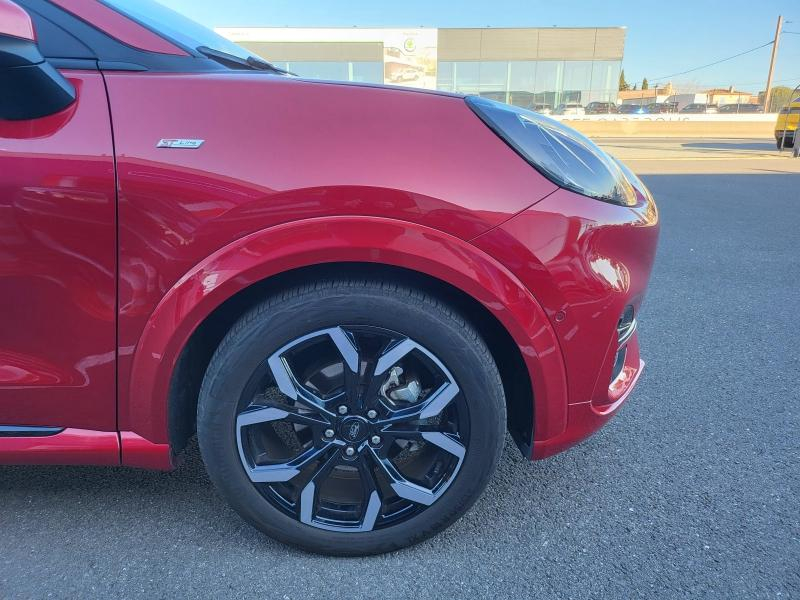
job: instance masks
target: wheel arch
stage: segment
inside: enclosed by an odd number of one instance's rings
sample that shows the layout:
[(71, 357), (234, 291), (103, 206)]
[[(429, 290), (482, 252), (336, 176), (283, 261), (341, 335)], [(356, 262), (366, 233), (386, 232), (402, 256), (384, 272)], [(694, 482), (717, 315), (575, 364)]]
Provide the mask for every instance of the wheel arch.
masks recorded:
[(312, 219), (271, 228), (236, 240), (195, 266), (166, 294), (150, 318), (136, 348), (127, 399), (121, 398), (120, 413), (124, 464), (143, 465), (138, 452), (126, 451), (125, 438), (137, 441), (128, 447), (152, 451), (155, 446), (169, 453), (169, 463), (192, 435), (199, 386), (212, 354), (233, 322), (264, 295), (311, 277), (392, 277), (433, 293), (460, 309), (482, 333), (501, 371), (507, 400), (510, 431), (523, 453), (530, 457), (534, 430), (538, 440), (563, 432), (566, 422), (566, 384), (563, 361), (554, 332), (535, 298), (512, 274), (484, 252), (458, 238), (419, 225), (389, 219), (350, 217)]

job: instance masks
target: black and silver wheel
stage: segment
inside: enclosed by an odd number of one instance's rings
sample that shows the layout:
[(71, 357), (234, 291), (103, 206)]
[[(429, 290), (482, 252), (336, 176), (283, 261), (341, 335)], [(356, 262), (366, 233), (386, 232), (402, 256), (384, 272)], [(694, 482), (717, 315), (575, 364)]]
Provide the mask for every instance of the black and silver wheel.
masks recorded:
[(477, 499), (495, 468), (502, 446), (505, 423), (505, 407), (499, 375), (488, 349), (473, 328), (458, 314), (439, 301), (413, 289), (374, 281), (332, 281), (290, 290), (259, 305), (237, 322), (218, 348), (205, 377), (198, 408), (198, 435), (204, 460), (216, 486), (243, 517), (273, 537), (313, 551), (335, 554), (364, 554), (388, 551), (423, 540), (455, 521)]

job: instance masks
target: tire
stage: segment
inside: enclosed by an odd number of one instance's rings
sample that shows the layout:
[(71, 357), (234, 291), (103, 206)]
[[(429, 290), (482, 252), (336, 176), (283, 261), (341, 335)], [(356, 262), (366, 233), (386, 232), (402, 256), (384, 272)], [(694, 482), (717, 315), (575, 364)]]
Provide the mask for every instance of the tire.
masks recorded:
[(417, 543), (450, 526), (468, 510), (485, 488), (501, 456), (505, 429), (505, 401), (498, 369), (483, 339), (465, 318), (442, 301), (414, 288), (371, 279), (321, 281), (288, 289), (265, 300), (237, 320), (218, 347), (204, 377), (198, 404), (197, 425), (200, 450), (209, 474), (220, 493), (246, 521), (273, 538), (312, 552), (333, 555), (367, 555), (387, 552)]

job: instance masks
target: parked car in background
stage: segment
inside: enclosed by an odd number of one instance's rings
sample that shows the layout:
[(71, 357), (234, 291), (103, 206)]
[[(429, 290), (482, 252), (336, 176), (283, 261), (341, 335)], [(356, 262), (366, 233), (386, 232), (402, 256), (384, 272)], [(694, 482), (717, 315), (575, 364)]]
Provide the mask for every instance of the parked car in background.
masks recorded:
[[(660, 221), (654, 199), (640, 179), (581, 133), (534, 112), (476, 96), (290, 77), (264, 59), (151, 0), (0, 0), (0, 464), (85, 464), (171, 470), (195, 434), (208, 474), (224, 498), (249, 524), (284, 542), (326, 554), (361, 555), (391, 551), (429, 538), (462, 516), (487, 487), (509, 432), (526, 460), (547, 458), (583, 440), (604, 425), (628, 399), (642, 371), (636, 322), (654, 261)], [(493, 528), (504, 512), (492, 510), (471, 520)], [(584, 475), (573, 471), (560, 493), (573, 494)], [(76, 552), (92, 533), (75, 523)], [(580, 452), (610, 452), (613, 436)], [(569, 103), (561, 113), (583, 114), (583, 106)], [(158, 553), (171, 550), (175, 540), (165, 539)], [(125, 519), (150, 518), (151, 510)]]
[[(526, 91), (512, 91), (508, 93), (508, 103), (515, 106), (529, 110), (533, 110), (542, 114), (551, 114), (552, 108), (549, 104), (535, 102), (536, 96), (534, 93)], [(493, 100), (506, 102), (506, 98), (505, 93), (489, 92), (479, 94), (481, 97), (485, 97)]]
[(623, 103), (617, 107), (617, 114), (645, 114), (649, 112), (646, 106), (634, 103)]
[(659, 103), (651, 103), (646, 106), (647, 112), (653, 114), (674, 113), (678, 113), (678, 107), (677, 103), (673, 102), (663, 102)]
[(559, 115), (585, 115), (585, 109), (582, 104), (576, 103), (564, 103), (560, 104), (552, 114)]
[(800, 123), (800, 96), (781, 109), (777, 117), (774, 133), (777, 147), (793, 148), (797, 141), (798, 124)]
[(718, 112), (718, 109), (716, 105), (701, 103), (690, 103), (678, 112), (688, 114), (714, 114)]
[(744, 114), (763, 113), (764, 111), (762, 105), (751, 103), (735, 103), (731, 104), (723, 104), (718, 107), (718, 112), (721, 114)]
[(607, 102), (593, 101), (586, 105), (585, 110), (585, 114), (613, 114), (617, 113), (617, 107), (615, 103), (611, 102)]

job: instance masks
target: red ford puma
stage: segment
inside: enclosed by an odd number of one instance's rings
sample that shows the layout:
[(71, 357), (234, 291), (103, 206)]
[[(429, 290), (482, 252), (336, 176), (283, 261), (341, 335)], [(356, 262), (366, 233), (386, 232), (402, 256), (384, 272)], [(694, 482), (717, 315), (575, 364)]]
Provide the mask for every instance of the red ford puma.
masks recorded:
[(507, 429), (527, 458), (545, 458), (589, 436), (618, 410), (641, 374), (636, 318), (652, 266), (658, 234), (658, 211), (642, 181), (583, 136), (541, 115), (477, 97), (298, 79), (150, 0), (0, 0), (0, 463), (89, 464), (171, 469), (195, 432), (210, 476), (223, 495), (246, 520), (273, 537), (317, 552), (368, 555), (424, 540), (454, 522), (481, 494), (498, 461)]

